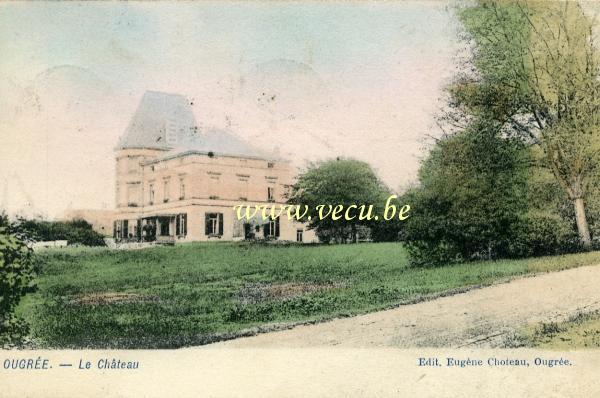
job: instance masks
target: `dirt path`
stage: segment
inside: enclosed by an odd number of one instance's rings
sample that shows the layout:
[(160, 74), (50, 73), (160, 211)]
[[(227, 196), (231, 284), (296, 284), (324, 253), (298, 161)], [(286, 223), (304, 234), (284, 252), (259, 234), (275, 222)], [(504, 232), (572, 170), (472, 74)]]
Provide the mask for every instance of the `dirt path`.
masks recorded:
[(600, 266), (587, 266), (569, 270), (519, 279), (510, 282), (416, 304), (402, 306), (395, 309), (313, 325), (301, 326), (288, 330), (269, 333), (214, 344), (206, 347), (308, 347), (329, 346), (352, 347), (497, 347), (502, 345), (515, 329), (530, 322), (549, 321), (561, 321), (580, 312), (587, 312), (600, 309)]

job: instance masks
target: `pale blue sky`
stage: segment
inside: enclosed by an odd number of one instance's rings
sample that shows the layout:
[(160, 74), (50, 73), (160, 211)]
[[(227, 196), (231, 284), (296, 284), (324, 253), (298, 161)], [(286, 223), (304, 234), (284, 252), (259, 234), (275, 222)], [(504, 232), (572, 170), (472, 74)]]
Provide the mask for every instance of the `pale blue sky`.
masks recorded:
[[(124, 59), (137, 58), (148, 63), (143, 68), (164, 63), (164, 58), (182, 56), (181, 49), (187, 49), (187, 60), (179, 59), (184, 64), (200, 62), (196, 67), (205, 68), (229, 66), (236, 63), (247, 66), (279, 57), (313, 63), (315, 67), (326, 73), (351, 64), (368, 65), (373, 59), (388, 63), (395, 54), (443, 51), (449, 40), (449, 15), (442, 3), (424, 2), (396, 3), (237, 3), (233, 2), (171, 3), (96, 2), (74, 4), (69, 2), (25, 3), (3, 3), (0, 7), (0, 29), (3, 73), (13, 72), (17, 78), (33, 78), (27, 75), (54, 65), (71, 64), (90, 67), (106, 77), (119, 79), (120, 72), (114, 70)], [(115, 41), (122, 52), (106, 50)], [(104, 64), (99, 64), (100, 57), (106, 57)]]
[[(302, 2), (196, 2), (160, 3), (142, 2), (33, 2), (0, 3), (0, 183), (8, 185), (9, 207), (16, 208), (30, 196), (36, 209), (55, 216), (67, 207), (112, 207), (114, 193), (112, 150), (145, 89), (180, 93), (193, 100), (196, 117), (201, 124), (227, 127), (253, 144), (270, 149), (277, 147), (301, 167), (305, 161), (340, 154), (368, 160), (391, 187), (398, 188), (413, 181), (423, 149), (422, 138), (434, 130), (432, 121), (443, 87), (455, 71), (457, 50), (457, 25), (450, 6), (443, 2)], [(278, 104), (257, 103), (255, 93), (266, 90), (280, 94)]]

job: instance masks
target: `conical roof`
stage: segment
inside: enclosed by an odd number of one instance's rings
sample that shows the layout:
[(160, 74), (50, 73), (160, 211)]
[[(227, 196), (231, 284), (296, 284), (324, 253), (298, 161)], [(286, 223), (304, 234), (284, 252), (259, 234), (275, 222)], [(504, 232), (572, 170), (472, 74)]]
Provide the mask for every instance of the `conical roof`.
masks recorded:
[(117, 149), (147, 148), (168, 150), (166, 156), (172, 156), (183, 153), (192, 152), (214, 153), (216, 155), (224, 155), (270, 159), (275, 159), (277, 157), (252, 147), (230, 132), (221, 129), (209, 128), (200, 129), (197, 124), (189, 101), (181, 95), (151, 91), (147, 91), (144, 95), (120, 141)]
[(191, 143), (193, 136), (197, 134), (198, 127), (190, 105), (186, 98), (177, 94), (148, 91), (144, 95), (126, 130), (122, 136), (118, 145), (119, 149), (138, 148), (170, 149), (176, 146), (184, 146)]

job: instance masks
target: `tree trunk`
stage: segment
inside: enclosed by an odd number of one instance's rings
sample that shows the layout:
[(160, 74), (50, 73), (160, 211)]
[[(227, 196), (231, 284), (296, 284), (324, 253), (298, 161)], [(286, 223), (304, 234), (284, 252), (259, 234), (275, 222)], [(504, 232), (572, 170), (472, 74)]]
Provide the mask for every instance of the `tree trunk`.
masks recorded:
[(591, 239), (588, 224), (586, 217), (584, 203), (583, 198), (575, 198), (574, 203), (575, 214), (578, 231), (580, 238), (582, 244), (585, 249), (591, 249)]

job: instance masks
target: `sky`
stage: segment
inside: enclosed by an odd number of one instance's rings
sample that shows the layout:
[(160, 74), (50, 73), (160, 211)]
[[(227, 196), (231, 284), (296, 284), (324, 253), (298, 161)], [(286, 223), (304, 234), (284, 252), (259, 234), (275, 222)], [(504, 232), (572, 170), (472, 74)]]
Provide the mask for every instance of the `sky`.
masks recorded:
[(415, 181), (420, 159), (426, 154), (427, 136), (440, 134), (433, 120), (440, 107), (443, 90), (457, 70), (459, 27), (451, 5), (440, 1), (392, 2), (88, 2), (0, 2), (0, 205), (10, 212), (58, 217), (67, 209), (114, 207), (114, 147), (146, 90), (183, 94), (191, 101), (199, 126), (224, 128), (261, 149), (278, 152), (302, 170), (309, 162), (343, 155), (367, 161), (393, 190), (401, 190)]

